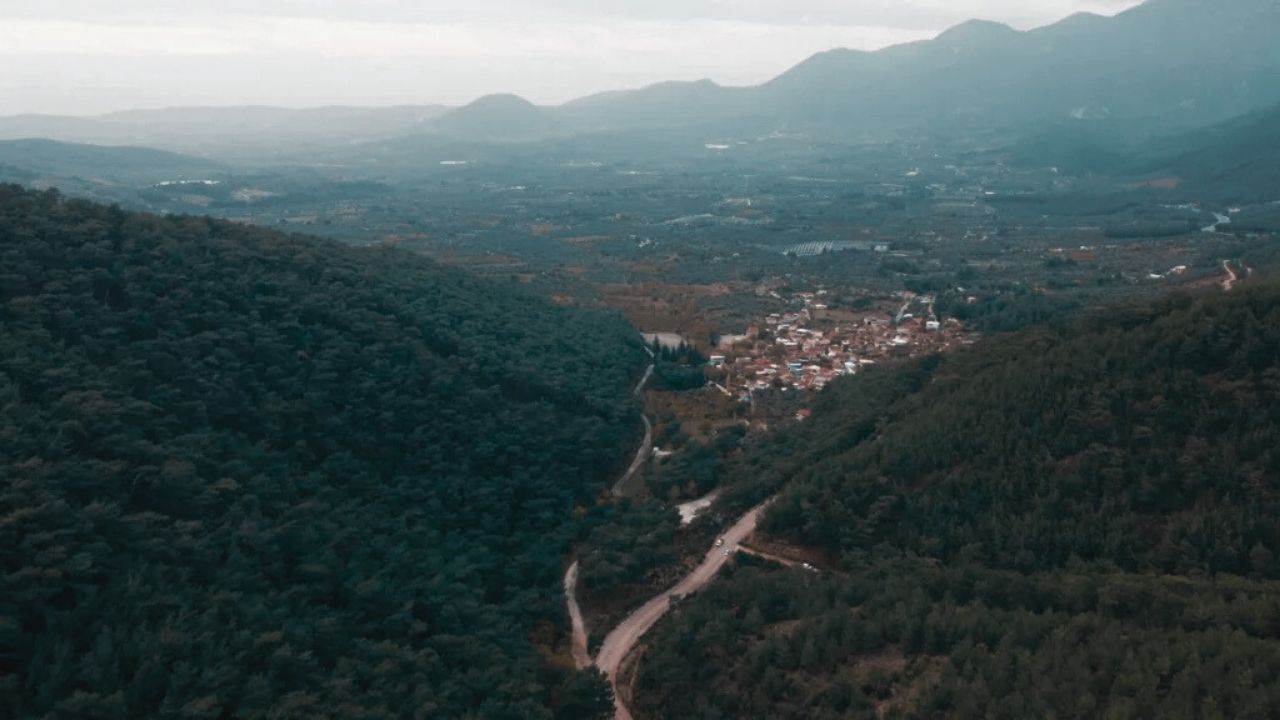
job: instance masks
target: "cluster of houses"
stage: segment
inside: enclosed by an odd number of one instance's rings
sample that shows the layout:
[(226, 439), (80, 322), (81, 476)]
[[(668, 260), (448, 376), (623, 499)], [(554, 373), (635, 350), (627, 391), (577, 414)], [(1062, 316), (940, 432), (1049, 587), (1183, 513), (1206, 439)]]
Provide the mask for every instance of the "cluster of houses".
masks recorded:
[[(906, 358), (943, 351), (965, 341), (963, 324), (954, 319), (940, 320), (934, 315), (932, 298), (903, 293), (904, 306), (894, 315), (883, 312), (841, 313), (837, 320), (824, 301), (824, 291), (799, 293), (792, 299), (799, 308), (791, 312), (769, 315), (761, 325), (750, 326), (743, 335), (721, 337), (717, 354), (710, 356), (709, 364), (725, 373), (724, 385), (735, 390), (743, 400), (750, 400), (750, 393), (770, 389), (793, 390), (820, 390), (838, 377), (856, 374), (861, 368), (892, 358)], [(910, 312), (913, 306), (922, 306), (919, 314)]]

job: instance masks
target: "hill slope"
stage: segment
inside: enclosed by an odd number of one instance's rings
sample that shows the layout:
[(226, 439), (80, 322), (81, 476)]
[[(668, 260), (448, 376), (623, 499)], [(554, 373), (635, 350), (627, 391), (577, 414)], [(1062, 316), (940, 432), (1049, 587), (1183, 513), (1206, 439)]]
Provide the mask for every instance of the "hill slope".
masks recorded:
[(84, 145), (40, 139), (0, 141), (0, 163), (42, 175), (89, 178), (107, 178), (132, 181), (147, 180), (154, 181), (203, 178), (215, 173), (225, 171), (225, 166), (209, 160), (142, 147)]
[(1156, 144), (1145, 152), (1166, 158), (1168, 172), (1187, 181), (1196, 192), (1237, 201), (1273, 201), (1280, 198), (1276, 189), (1280, 184), (1280, 106), (1271, 108)]
[(1027, 129), (1025, 133), (1008, 139), (1001, 151), (1013, 164), (1035, 167), (1058, 166), (1071, 173), (1093, 173), (1134, 180), (1175, 177), (1180, 185), (1169, 195), (1197, 202), (1207, 201), (1237, 204), (1270, 203), (1280, 198), (1276, 190), (1280, 180), (1280, 106), (1274, 106), (1191, 131), (1155, 134), (1139, 123), (1109, 120), (1083, 123), (1068, 121)]
[[(639, 679), (641, 716), (902, 717), (1164, 717), (1194, 707), (1232, 717), (1271, 717), (1280, 711), (1280, 561), (1280, 282), (1272, 280), (1225, 295), (1174, 296), (1152, 306), (1113, 309), (1061, 334), (1038, 329), (903, 370), (871, 372), (834, 388), (808, 425), (805, 444), (766, 465), (765, 475), (787, 467), (790, 481), (763, 523), (772, 536), (812, 548), (828, 562), (823, 574), (743, 568), (724, 585), (699, 598), (660, 632)], [(885, 387), (916, 388), (868, 420), (864, 407)]]
[(16, 717), (588, 717), (593, 703), (610, 708), (597, 683), (544, 662), (566, 623), (558, 589), (563, 554), (579, 529), (573, 510), (597, 496), (639, 432), (628, 386), (644, 361), (638, 342), (621, 319), (551, 306), (510, 287), (491, 285), (399, 251), (366, 251), (199, 218), (139, 215), (0, 185), (0, 546), (0, 628), (7, 648), (0, 689)]

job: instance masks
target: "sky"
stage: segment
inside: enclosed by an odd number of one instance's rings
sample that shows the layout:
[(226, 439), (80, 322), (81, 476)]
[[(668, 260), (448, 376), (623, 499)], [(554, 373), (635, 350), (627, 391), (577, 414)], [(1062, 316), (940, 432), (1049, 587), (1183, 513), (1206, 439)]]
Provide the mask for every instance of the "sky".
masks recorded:
[(296, 107), (327, 105), (463, 104), (488, 93), (513, 92), (541, 104), (555, 104), (599, 91), (636, 87), (660, 81), (710, 79), (729, 86), (761, 83), (817, 52), (838, 47), (870, 49), (926, 38), (969, 18), (995, 20), (1023, 30), (1044, 25), (1080, 11), (1114, 14), (1139, 0), (406, 0), (0, 0), (0, 115), (34, 112), (83, 115), (143, 107), (263, 104)]

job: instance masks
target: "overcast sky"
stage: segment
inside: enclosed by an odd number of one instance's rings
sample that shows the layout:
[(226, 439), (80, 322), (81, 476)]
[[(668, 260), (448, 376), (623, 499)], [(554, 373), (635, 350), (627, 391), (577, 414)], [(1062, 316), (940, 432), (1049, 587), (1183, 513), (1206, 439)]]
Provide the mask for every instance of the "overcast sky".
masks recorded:
[(974, 17), (997, 20), (1022, 29), (1044, 25), (1081, 10), (1109, 14), (1137, 4), (1137, 0), (139, 0), (0, 0), (0, 114), (31, 112), (88, 114), (127, 108), (185, 105), (461, 104), (490, 92), (513, 92), (540, 103), (556, 103), (601, 90), (640, 86), (661, 80), (710, 78), (725, 85), (761, 83), (817, 51), (838, 47), (870, 49), (931, 36), (952, 25)]

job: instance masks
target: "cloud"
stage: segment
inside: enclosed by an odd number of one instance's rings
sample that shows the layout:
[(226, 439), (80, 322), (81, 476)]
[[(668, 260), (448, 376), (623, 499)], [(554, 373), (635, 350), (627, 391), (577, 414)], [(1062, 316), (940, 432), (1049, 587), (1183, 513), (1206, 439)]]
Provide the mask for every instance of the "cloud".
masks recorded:
[(978, 17), (1025, 25), (1044, 23), (1078, 11), (1112, 12), (1137, 4), (1137, 0), (885, 0), (466, 0), (219, 0), (113, 0), (109, 3), (98, 0), (5, 0), (5, 15), (15, 18), (76, 20), (90, 22), (206, 22), (214, 18), (242, 15), (357, 21), (444, 24), (459, 22), (534, 22), (644, 20), (659, 21), (714, 20), (742, 22), (792, 24), (802, 21), (817, 24), (886, 26), (938, 30), (959, 21)]
[(241, 51), (244, 46), (235, 36), (205, 28), (186, 26), (148, 25), (107, 25), (72, 21), (11, 19), (0, 21), (0, 55), (25, 57), (55, 55), (106, 56), (137, 55), (222, 55)]
[(874, 48), (926, 34), (889, 27), (818, 25), (773, 25), (732, 21), (700, 20), (677, 23), (636, 20), (605, 22), (594, 21), (501, 23), (486, 25), (338, 21), (309, 18), (270, 18), (238, 16), (203, 25), (99, 24), (69, 21), (11, 20), (0, 25), (0, 54), (28, 56), (53, 55), (100, 55), (113, 56), (321, 54), (360, 57), (479, 57), (510, 59), (539, 55), (584, 58), (657, 54), (702, 55), (705, 41), (775, 40), (787, 45), (799, 40), (825, 47), (834, 43)]

